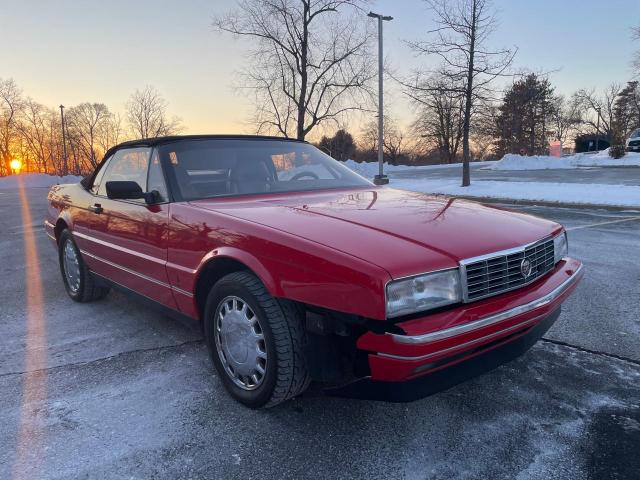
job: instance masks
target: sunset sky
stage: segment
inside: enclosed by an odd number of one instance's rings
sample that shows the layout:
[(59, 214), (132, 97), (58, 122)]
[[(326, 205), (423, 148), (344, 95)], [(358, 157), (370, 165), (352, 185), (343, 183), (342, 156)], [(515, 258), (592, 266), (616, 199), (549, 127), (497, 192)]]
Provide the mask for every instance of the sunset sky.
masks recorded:
[[(245, 124), (251, 105), (232, 88), (235, 72), (243, 66), (246, 43), (212, 32), (211, 17), (234, 6), (231, 0), (161, 1), (157, 0), (59, 1), (0, 0), (0, 31), (4, 40), (0, 52), (0, 78), (13, 78), (29, 96), (52, 107), (64, 103), (68, 107), (86, 100), (105, 103), (114, 111), (122, 111), (127, 98), (134, 89), (152, 84), (168, 99), (170, 112), (181, 117), (188, 133), (248, 132), (250, 127)], [(570, 93), (580, 88), (601, 88), (613, 81), (624, 82), (630, 78), (629, 60), (633, 51), (640, 48), (640, 42), (631, 43), (630, 27), (640, 24), (640, 0), (496, 0), (500, 24), (490, 43), (496, 46), (519, 46), (516, 67), (540, 71), (553, 71), (551, 78), (559, 93)], [(431, 24), (429, 11), (421, 0), (380, 0), (372, 2), (371, 9), (395, 17), (385, 25), (385, 47), (387, 59), (399, 74), (429, 61), (415, 58), (402, 41), (422, 38)], [(389, 83), (389, 95), (395, 100), (393, 114), (406, 124), (413, 114), (396, 89)]]

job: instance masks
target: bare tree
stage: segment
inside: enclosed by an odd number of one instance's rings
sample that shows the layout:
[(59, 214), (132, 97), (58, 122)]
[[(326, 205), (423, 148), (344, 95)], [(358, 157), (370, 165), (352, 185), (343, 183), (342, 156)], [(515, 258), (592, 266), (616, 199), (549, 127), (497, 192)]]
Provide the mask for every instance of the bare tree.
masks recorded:
[(611, 83), (602, 94), (598, 94), (595, 90), (581, 90), (576, 93), (576, 98), (581, 108), (583, 120), (583, 124), (594, 130), (599, 130), (609, 141), (613, 140), (615, 117), (614, 109), (616, 100), (621, 90), (620, 84), (616, 83)]
[(35, 171), (48, 172), (51, 165), (54, 152), (52, 151), (51, 138), (52, 116), (55, 116), (55, 112), (30, 98), (27, 98), (24, 105), (24, 111), (20, 122), (18, 123), (17, 128), (24, 144), (25, 149), (28, 154), (25, 159), (33, 160), (35, 165), (26, 164), (26, 171)]
[(474, 110), (474, 106), (477, 102), (491, 97), (490, 83), (498, 77), (505, 75), (515, 56), (516, 49), (501, 49), (493, 50), (487, 47), (487, 42), (496, 27), (496, 20), (489, 0), (425, 0), (435, 14), (436, 28), (429, 33), (435, 38), (425, 41), (408, 42), (412, 49), (420, 54), (435, 55), (441, 59), (443, 72), (456, 85), (453, 90), (464, 95), (464, 121), (462, 130), (463, 170), (462, 186), (470, 186), (470, 145), (471, 121)]
[[(57, 109), (52, 109), (28, 97), (25, 98), (13, 80), (0, 80), (0, 176), (11, 173), (10, 162), (14, 157), (20, 159), (23, 165), (23, 171), (62, 174), (69, 173), (64, 171), (62, 135), (60, 116)], [(100, 103), (83, 103), (66, 110), (69, 156), (72, 161), (72, 170), (76, 173), (84, 173), (95, 167), (106, 150), (118, 142), (122, 134), (121, 124), (119, 116), (113, 115), (105, 105)]]
[[(408, 141), (404, 133), (398, 126), (394, 119), (385, 115), (384, 118), (384, 130), (383, 151), (385, 160), (390, 164), (395, 165), (404, 157), (406, 157), (406, 148)], [(378, 122), (375, 120), (366, 124), (360, 136), (360, 148), (372, 159), (377, 158), (378, 142), (379, 138), (378, 131)]]
[(495, 148), (496, 120), (499, 113), (499, 107), (496, 103), (488, 101), (483, 101), (477, 103), (474, 107), (474, 120), (471, 126), (470, 141), (471, 155), (474, 160), (484, 160), (494, 158), (496, 153)]
[(554, 138), (560, 141), (562, 145), (566, 144), (569, 139), (572, 135), (576, 134), (579, 127), (583, 122), (582, 115), (582, 110), (580, 104), (580, 99), (575, 95), (568, 99), (562, 95), (558, 95), (553, 99), (554, 107), (551, 113), (551, 128), (554, 132)]
[(216, 30), (251, 39), (250, 62), (252, 66), (244, 72), (244, 87), (254, 90), (256, 105), (255, 123), (259, 132), (276, 132), (286, 137), (305, 138), (315, 127), (328, 122), (338, 122), (351, 111), (363, 109), (371, 100), (368, 90), (369, 81), (376, 73), (372, 65), (372, 57), (366, 53), (371, 34), (354, 15), (365, 0), (241, 0), (236, 10), (214, 19), (213, 24)]
[(12, 158), (11, 153), (12, 145), (15, 140), (19, 118), (24, 106), (22, 92), (12, 79), (4, 80), (0, 78), (0, 176), (12, 173), (11, 172), (10, 162)]
[(119, 143), (123, 135), (121, 118), (119, 114), (115, 113), (108, 116), (101, 124), (97, 134), (96, 141), (103, 153)]
[(418, 84), (418, 88), (409, 88), (405, 91), (409, 97), (417, 103), (417, 118), (414, 124), (414, 129), (420, 136), (426, 146), (430, 148), (436, 148), (442, 162), (451, 163), (456, 161), (463, 135), (464, 113), (464, 98), (448, 76), (442, 75), (434, 75), (422, 84)]
[(387, 157), (390, 164), (396, 165), (407, 156), (406, 152), (407, 140), (404, 131), (393, 122), (389, 126), (385, 128), (385, 131), (383, 143), (383, 149)]
[(132, 135), (137, 138), (153, 138), (161, 136), (172, 135), (179, 133), (182, 129), (181, 123), (179, 118), (174, 116), (170, 118), (167, 113), (167, 102), (162, 96), (154, 87), (147, 85), (141, 90), (136, 90), (129, 99), (126, 106), (126, 117)]
[(98, 160), (104, 152), (99, 146), (98, 139), (106, 124), (112, 115), (104, 104), (98, 103), (90, 103), (86, 102), (74, 107), (70, 108), (66, 117), (69, 136), (69, 143), (74, 154), (76, 174), (89, 168), (94, 168), (98, 165)]
[(48, 117), (47, 122), (48, 145), (50, 157), (51, 172), (57, 175), (64, 175), (68, 174), (68, 166), (65, 162), (63, 144), (61, 119), (57, 110), (51, 110), (52, 115)]

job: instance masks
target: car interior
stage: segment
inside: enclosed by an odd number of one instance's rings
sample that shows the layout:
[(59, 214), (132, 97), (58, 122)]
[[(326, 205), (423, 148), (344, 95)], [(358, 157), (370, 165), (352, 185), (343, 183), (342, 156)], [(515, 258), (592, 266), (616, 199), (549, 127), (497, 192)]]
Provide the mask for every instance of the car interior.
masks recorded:
[(296, 189), (304, 190), (309, 187), (330, 186), (342, 180), (344, 175), (329, 163), (306, 153), (294, 151), (284, 153), (280, 150), (272, 150), (265, 148), (211, 148), (207, 149), (191, 148), (163, 151), (184, 199), (193, 199), (242, 194), (255, 194)]
[(198, 151), (186, 151), (174, 155), (170, 163), (173, 169), (178, 184), (184, 196), (188, 198), (198, 198), (232, 194), (237, 193), (263, 193), (269, 191), (271, 184), (278, 179), (273, 164), (268, 165), (263, 155), (250, 157), (245, 155), (240, 162), (234, 152), (229, 152), (225, 155), (212, 157), (208, 155), (203, 155)]

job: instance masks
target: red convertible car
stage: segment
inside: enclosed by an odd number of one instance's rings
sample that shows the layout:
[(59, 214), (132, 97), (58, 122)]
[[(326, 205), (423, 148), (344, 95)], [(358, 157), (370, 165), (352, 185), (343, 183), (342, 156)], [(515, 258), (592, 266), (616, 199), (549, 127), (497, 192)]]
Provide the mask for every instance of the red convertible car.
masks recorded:
[(557, 223), (464, 200), (377, 187), (306, 142), (267, 137), (227, 136), (181, 136), (125, 142), (109, 150), (93, 174), (78, 184), (54, 186), (50, 191), (45, 230), (57, 247), (64, 286), (72, 300), (85, 302), (103, 298), (114, 285), (201, 322), (210, 355), (224, 385), (233, 397), (249, 407), (273, 406), (304, 391), (312, 379), (325, 383), (332, 394), (406, 402), (443, 389), (518, 356), (532, 346), (559, 316), (560, 306), (582, 277), (582, 263), (568, 257), (567, 233)]

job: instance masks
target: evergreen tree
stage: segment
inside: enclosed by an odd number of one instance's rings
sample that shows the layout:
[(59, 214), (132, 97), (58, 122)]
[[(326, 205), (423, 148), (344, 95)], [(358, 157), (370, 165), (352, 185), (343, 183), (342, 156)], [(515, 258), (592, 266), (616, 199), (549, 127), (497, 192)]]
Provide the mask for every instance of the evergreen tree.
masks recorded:
[(617, 95), (613, 108), (613, 136), (614, 144), (619, 144), (623, 143), (625, 138), (634, 130), (640, 127), (640, 86), (638, 81), (630, 81)]
[(339, 129), (333, 137), (323, 136), (320, 141), (319, 146), (321, 149), (330, 155), (335, 159), (343, 161), (354, 158), (356, 148), (354, 140), (351, 134), (343, 129)]
[(514, 83), (506, 93), (496, 119), (497, 150), (499, 155), (506, 153), (517, 153), (524, 152), (528, 155), (546, 154), (547, 150), (550, 128), (555, 108), (554, 99), (554, 90), (548, 79), (542, 78), (532, 73)]

